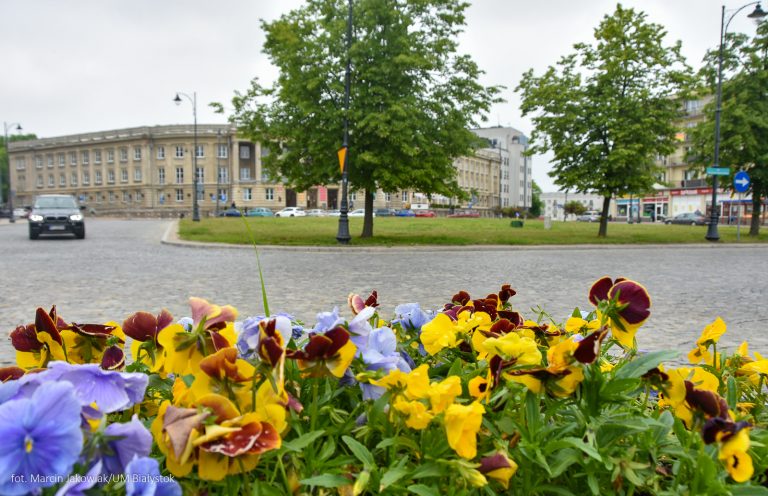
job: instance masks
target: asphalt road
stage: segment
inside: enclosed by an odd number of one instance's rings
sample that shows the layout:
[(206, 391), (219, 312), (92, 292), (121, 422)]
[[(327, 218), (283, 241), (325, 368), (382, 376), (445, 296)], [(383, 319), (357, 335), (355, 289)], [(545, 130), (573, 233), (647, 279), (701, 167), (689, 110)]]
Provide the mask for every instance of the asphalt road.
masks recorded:
[[(290, 312), (312, 326), (315, 314), (339, 305), (350, 318), (345, 299), (350, 292), (366, 293), (377, 288), (384, 316), (390, 317), (396, 303), (420, 302), (426, 308), (438, 308), (461, 288), (478, 297), (497, 290), (502, 283), (510, 283), (518, 292), (512, 303), (527, 316), (533, 316), (530, 307), (539, 305), (560, 321), (569, 315), (576, 306), (588, 309), (587, 290), (594, 280), (604, 275), (629, 277), (646, 285), (653, 299), (652, 318), (637, 335), (641, 349), (679, 349), (686, 354), (704, 326), (720, 315), (729, 326), (722, 343), (732, 348), (747, 338), (753, 350), (768, 354), (768, 246), (698, 246), (680, 247), (519, 248), (492, 250), (469, 249), (444, 251), (398, 249), (318, 251), (268, 249), (261, 252), (270, 310)], [(62, 318), (79, 323), (121, 321), (138, 309), (155, 312), (165, 306), (177, 317), (188, 316), (187, 298), (196, 295), (216, 303), (235, 305), (242, 318), (263, 313), (256, 259), (252, 249), (194, 248), (160, 244), (170, 221), (87, 219), (87, 239), (54, 238), (29, 241), (25, 221), (0, 226), (0, 330), (5, 336), (17, 325), (34, 321), (35, 308), (56, 305)], [(0, 343), (0, 364), (14, 360), (9, 340)]]

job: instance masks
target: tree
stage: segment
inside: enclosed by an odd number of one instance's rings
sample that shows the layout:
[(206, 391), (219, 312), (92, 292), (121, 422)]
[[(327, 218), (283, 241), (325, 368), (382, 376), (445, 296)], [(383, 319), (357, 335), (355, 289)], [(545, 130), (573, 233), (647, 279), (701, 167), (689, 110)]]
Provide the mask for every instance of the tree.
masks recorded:
[(540, 217), (544, 204), (541, 198), (542, 191), (538, 184), (534, 181), (532, 181), (532, 202), (531, 206), (529, 210), (530, 215), (534, 217)]
[[(750, 40), (747, 36), (740, 34), (727, 34), (724, 52), (721, 123), (720, 130), (720, 163), (731, 168), (731, 175), (741, 169), (748, 171), (751, 180), (752, 212), (749, 235), (758, 237), (762, 210), (762, 200), (768, 196), (768, 92), (768, 22), (762, 22), (758, 27), (756, 36)], [(688, 158), (699, 165), (702, 170), (714, 160), (714, 120), (716, 101), (706, 105), (704, 110), (707, 120), (699, 124), (690, 135), (693, 145)], [(705, 65), (700, 73), (705, 87), (715, 95), (716, 90), (718, 54), (717, 50), (710, 50), (705, 57)], [(720, 185), (725, 189), (732, 189), (732, 177), (723, 177)]]
[(580, 215), (587, 211), (586, 207), (582, 203), (578, 201), (573, 200), (566, 203), (564, 207), (564, 212), (567, 214)]
[(663, 45), (664, 29), (659, 25), (647, 22), (645, 14), (618, 5), (613, 15), (605, 16), (595, 31), (595, 45), (582, 43), (574, 45), (575, 52), (561, 58), (556, 67), (550, 66), (543, 75), (535, 77), (532, 69), (525, 73), (516, 91), (522, 92), (522, 115), (535, 114), (532, 153), (551, 151), (555, 154), (551, 174), (560, 188), (600, 194), (604, 198), (598, 237), (606, 236), (609, 204), (613, 197), (651, 190), (658, 168), (654, 162), (656, 155), (668, 155), (674, 148), (675, 120), (680, 112), (679, 105), (669, 96), (684, 94), (691, 80), (690, 71), (680, 52), (680, 42), (668, 47)]
[[(2, 193), (0, 194), (0, 198), (2, 198), (2, 203), (7, 203), (9, 197), (10, 187), (10, 174), (12, 169), (8, 162), (8, 156), (5, 148), (4, 135), (0, 139), (0, 179), (2, 179)], [(9, 134), (8, 138), (9, 142), (21, 141), (37, 139), (36, 134)]]
[(280, 177), (299, 190), (322, 184), (338, 184), (341, 175), (336, 153), (342, 142), (344, 113), (344, 73), (348, 52), (351, 65), (351, 92), (349, 113), (350, 147), (347, 160), (350, 188), (365, 190), (365, 219), (362, 237), (373, 236), (373, 195), (378, 188), (388, 191), (408, 189), (451, 197), (461, 196), (452, 159), (470, 153), (477, 138), (468, 130), (498, 97), (499, 87), (485, 87), (477, 82), (483, 73), (468, 56), (458, 55), (456, 37), (463, 27), (466, 3), (459, 0), (355, 0), (353, 7), (354, 39), (346, 52), (347, 2), (340, 0), (309, 0), (305, 6), (271, 22), (261, 22), (266, 35), (264, 50), (281, 74), (273, 86), (268, 88), (253, 80), (248, 90), (233, 97), (233, 120), (244, 135), (266, 144), (273, 151), (263, 161), (271, 177)]

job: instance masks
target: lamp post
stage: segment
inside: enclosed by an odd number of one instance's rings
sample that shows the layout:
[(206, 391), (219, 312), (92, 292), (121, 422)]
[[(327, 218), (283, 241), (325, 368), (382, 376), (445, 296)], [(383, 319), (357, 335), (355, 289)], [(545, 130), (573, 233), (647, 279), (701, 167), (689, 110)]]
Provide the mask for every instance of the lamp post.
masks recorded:
[[(15, 131), (21, 131), (23, 127), (18, 123), (11, 123), (9, 124), (4, 122), (4, 143), (6, 159), (6, 167), (8, 171), (8, 181), (9, 191), (8, 198), (9, 220), (10, 223), (15, 223), (15, 220), (13, 212), (13, 193), (11, 177), (11, 172), (9, 150), (9, 143), (8, 130), (16, 126)], [(0, 205), (3, 203), (2, 198), (2, 173), (0, 173)]]
[(349, 124), (348, 120), (350, 92), (350, 78), (351, 64), (350, 53), (352, 33), (352, 0), (349, 0), (348, 5), (347, 36), (347, 44), (346, 51), (347, 57), (345, 75), (344, 116), (344, 129), (342, 149), (343, 155), (340, 154), (342, 165), (342, 195), (338, 230), (336, 238), (340, 244), (349, 244), (351, 237), (349, 232), (348, 209), (348, 203), (347, 199), (348, 191), (348, 166)]
[(218, 218), (219, 211), (220, 191), (219, 193), (221, 176), (220, 171), (220, 149), (221, 129), (217, 129), (217, 141), (216, 158), (217, 156), (216, 165), (216, 175), (217, 179), (216, 186), (216, 191), (215, 193), (216, 199), (215, 213)]
[[(759, 20), (763, 18), (768, 14), (761, 9), (760, 2), (756, 1), (744, 5), (733, 12), (726, 22), (725, 18), (726, 8), (722, 5), (721, 14), (721, 23), (720, 40), (718, 58), (718, 67), (716, 97), (715, 122), (715, 135), (714, 146), (713, 167), (718, 169), (719, 165), (720, 141), (720, 127), (722, 99), (722, 70), (724, 54), (724, 47), (725, 37), (729, 24), (738, 13), (749, 6), (756, 5), (754, 11), (747, 16), (752, 19)], [(717, 208), (718, 175), (713, 175), (711, 210), (710, 220), (705, 238), (710, 241), (718, 241), (720, 238), (718, 231), (719, 215)]]
[(179, 106), (182, 102), (181, 96), (187, 98), (192, 103), (193, 107), (194, 128), (193, 133), (193, 197), (193, 211), (192, 220), (196, 222), (200, 222), (200, 218), (198, 202), (198, 190), (197, 157), (197, 128), (196, 105), (196, 92), (193, 92), (192, 96), (185, 93), (177, 92), (173, 101)]

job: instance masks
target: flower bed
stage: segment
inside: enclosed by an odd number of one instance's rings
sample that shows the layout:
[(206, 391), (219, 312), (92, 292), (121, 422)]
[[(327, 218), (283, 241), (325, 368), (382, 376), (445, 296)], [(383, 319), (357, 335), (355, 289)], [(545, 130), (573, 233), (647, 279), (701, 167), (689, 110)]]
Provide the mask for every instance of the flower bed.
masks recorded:
[[(226, 494), (493, 494), (507, 490), (515, 494), (766, 494), (768, 463), (764, 382), (768, 362), (757, 353), (750, 357), (746, 343), (729, 356), (716, 349), (726, 324), (718, 318), (707, 326), (688, 357), (692, 365), (675, 368), (662, 362), (680, 363), (676, 352), (642, 352), (637, 349), (641, 326), (650, 316), (651, 298), (639, 282), (604, 277), (587, 291), (591, 307), (559, 322), (542, 311), (525, 316), (513, 304), (515, 292), (509, 285), (481, 299), (460, 291), (436, 313), (426, 312), (416, 304), (399, 305), (390, 321), (378, 314), (376, 292), (366, 299), (351, 294), (348, 320), (337, 309), (319, 314), (311, 328), (285, 314), (237, 320), (237, 310), (191, 297), (191, 316), (177, 321), (168, 313), (135, 312), (124, 323), (69, 324), (52, 310), (38, 309), (33, 322), (10, 333), (19, 366), (0, 369), (0, 494)], [(129, 337), (132, 363), (126, 365), (125, 347)]]

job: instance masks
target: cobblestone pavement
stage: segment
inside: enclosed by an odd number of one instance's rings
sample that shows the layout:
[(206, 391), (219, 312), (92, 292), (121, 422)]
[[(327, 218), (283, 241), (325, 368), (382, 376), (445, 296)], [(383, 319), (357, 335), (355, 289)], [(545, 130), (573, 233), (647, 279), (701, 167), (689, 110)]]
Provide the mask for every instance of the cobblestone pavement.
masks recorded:
[[(540, 305), (558, 319), (563, 319), (577, 306), (588, 309), (587, 292), (591, 283), (601, 275), (624, 276), (643, 282), (653, 297), (652, 317), (637, 335), (641, 349), (673, 348), (687, 352), (704, 326), (721, 315), (729, 325), (724, 344), (732, 347), (748, 338), (753, 349), (768, 354), (768, 246), (698, 246), (678, 247), (515, 248), (491, 250), (459, 249), (446, 251), (394, 249), (322, 251), (306, 251), (275, 248), (262, 250), (261, 256), (271, 311), (288, 311), (313, 326), (315, 313), (340, 306), (346, 314), (346, 295), (352, 291), (363, 294), (377, 288), (384, 316), (390, 316), (395, 304), (419, 301), (423, 307), (438, 307), (460, 288), (477, 297), (497, 290), (503, 282), (511, 283), (518, 292), (512, 302), (529, 317), (531, 306)], [(255, 255), (252, 249), (194, 248), (160, 244), (170, 221), (87, 219), (87, 239), (54, 238), (29, 241), (26, 221), (0, 225), (0, 331), (5, 336), (17, 325), (33, 321), (36, 307), (56, 304), (60, 315), (69, 321), (86, 322), (121, 321), (137, 309), (155, 312), (166, 306), (177, 318), (188, 314), (187, 297), (196, 295), (217, 303), (234, 305), (243, 317), (263, 313)], [(12, 361), (13, 355), (9, 340), (0, 341), (0, 364)]]

